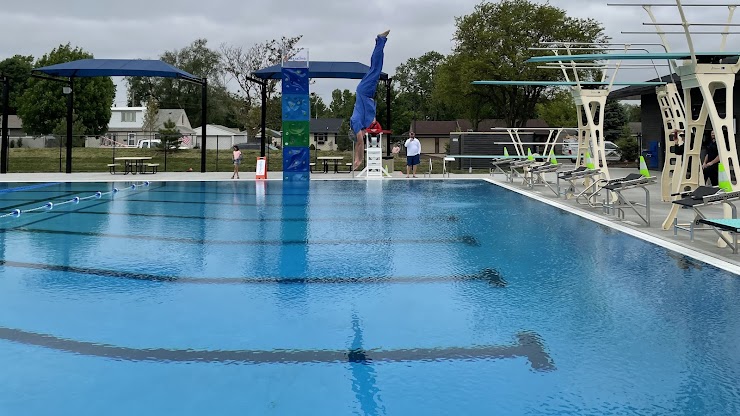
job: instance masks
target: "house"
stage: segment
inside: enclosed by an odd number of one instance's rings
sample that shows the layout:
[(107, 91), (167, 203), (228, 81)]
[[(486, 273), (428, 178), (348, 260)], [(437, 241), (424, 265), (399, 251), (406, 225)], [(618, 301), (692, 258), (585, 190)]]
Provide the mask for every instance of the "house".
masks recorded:
[(314, 145), (317, 150), (336, 150), (336, 141), (342, 125), (343, 119), (339, 118), (317, 118), (315, 119), (310, 119), (310, 124), (309, 128), (310, 138), (309, 143)]
[[(206, 149), (216, 150), (217, 149), (229, 149), (236, 145), (248, 144), (248, 135), (246, 131), (241, 132), (237, 129), (229, 128), (221, 125), (207, 124), (206, 127)], [(200, 127), (195, 129), (195, 143), (194, 145), (200, 148), (202, 141), (202, 128)]]
[(156, 123), (153, 132), (144, 131), (144, 120), (146, 111), (146, 107), (113, 107), (111, 118), (108, 125), (108, 130), (107, 137), (102, 140), (97, 138), (88, 138), (86, 146), (91, 147), (95, 147), (111, 145), (114, 140), (118, 145), (134, 146), (142, 139), (153, 138), (164, 125), (169, 120), (173, 121), (179, 133), (183, 134), (183, 146), (190, 147), (191, 136), (196, 132), (191, 126), (185, 110), (181, 109), (160, 109), (158, 113)]
[[(410, 131), (414, 131), (421, 144), (423, 154), (447, 154), (451, 132), (490, 132), (492, 128), (499, 127), (507, 127), (506, 122), (502, 120), (494, 119), (488, 119), (480, 122), (477, 129), (473, 129), (473, 127), (469, 120), (459, 119), (448, 121), (435, 121), (423, 120), (413, 121), (410, 126)], [(526, 121), (525, 127), (534, 128), (545, 128), (549, 127), (544, 120), (535, 119)], [(542, 132), (537, 135), (543, 135), (546, 140), (547, 132)], [(408, 137), (408, 134), (404, 134), (404, 139)]]
[[(22, 123), (21, 119), (16, 115), (8, 115), (8, 134), (10, 138), (26, 137), (27, 135), (23, 130)], [(0, 115), (0, 123), (2, 120), (2, 115)]]

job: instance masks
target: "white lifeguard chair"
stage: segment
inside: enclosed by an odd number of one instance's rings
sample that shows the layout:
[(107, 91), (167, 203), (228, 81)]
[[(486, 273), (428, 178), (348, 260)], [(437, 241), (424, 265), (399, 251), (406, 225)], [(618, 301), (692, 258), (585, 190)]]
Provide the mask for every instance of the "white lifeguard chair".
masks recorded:
[(357, 174), (357, 177), (364, 177), (368, 179), (382, 179), (385, 177), (393, 177), (383, 166), (383, 156), (382, 141), (384, 133), (389, 133), (389, 131), (382, 131), (376, 134), (372, 134), (366, 131), (365, 138), (366, 166), (361, 172)]

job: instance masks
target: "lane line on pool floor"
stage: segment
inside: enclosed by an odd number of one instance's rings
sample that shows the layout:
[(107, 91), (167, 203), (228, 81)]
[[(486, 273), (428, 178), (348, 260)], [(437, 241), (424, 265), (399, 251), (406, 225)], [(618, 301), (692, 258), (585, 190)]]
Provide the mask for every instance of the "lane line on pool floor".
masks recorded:
[(459, 274), (447, 276), (407, 276), (373, 277), (350, 277), (346, 276), (304, 277), (211, 277), (171, 276), (106, 269), (24, 262), (0, 260), (0, 266), (5, 267), (52, 271), (124, 279), (173, 283), (230, 285), (235, 284), (404, 284), (460, 281), (471, 282), (475, 281), (486, 282), (495, 287), (505, 287), (509, 285), (499, 271), (493, 268), (485, 268), (474, 274)]
[(126, 347), (61, 338), (52, 335), (30, 332), (12, 328), (0, 327), (0, 338), (15, 343), (40, 347), (80, 355), (139, 362), (180, 362), (203, 363), (248, 364), (295, 364), (318, 363), (356, 363), (361, 364), (407, 362), (428, 362), (469, 361), (526, 358), (532, 369), (536, 371), (554, 371), (555, 367), (552, 359), (547, 352), (541, 339), (536, 333), (524, 331), (515, 335), (515, 343), (508, 345), (399, 349), (299, 350), (294, 349), (256, 350), (216, 350), (170, 349), (157, 348), (145, 349)]
[[(151, 218), (168, 218), (177, 219), (200, 220), (232, 222), (369, 222), (388, 221), (393, 222), (416, 221), (455, 222), (459, 222), (459, 217), (454, 215), (434, 216), (408, 217), (389, 217), (391, 218), (372, 216), (344, 217), (335, 217), (315, 218), (311, 217), (297, 218), (251, 218), (229, 217), (203, 216), (196, 216), (169, 214), (135, 213), (112, 212), (98, 211), (87, 211), (86, 207), (70, 213), (77, 215), (102, 215), (125, 216)], [(28, 214), (35, 215), (42, 215), (46, 212), (39, 211)]]
[[(203, 245), (231, 245), (254, 246), (264, 245), (268, 246), (323, 245), (336, 245), (357, 244), (357, 240), (226, 240), (215, 240), (147, 235), (133, 235), (91, 232), (58, 230), (34, 229), (25, 227), (35, 223), (31, 223), (9, 229), (0, 229), (0, 233), (10, 234), (19, 233), (61, 235), (106, 238), (156, 241)], [(475, 236), (465, 235), (460, 237), (436, 239), (387, 239), (363, 240), (363, 245), (391, 244), (436, 245), (461, 243), (475, 248), (481, 245)]]

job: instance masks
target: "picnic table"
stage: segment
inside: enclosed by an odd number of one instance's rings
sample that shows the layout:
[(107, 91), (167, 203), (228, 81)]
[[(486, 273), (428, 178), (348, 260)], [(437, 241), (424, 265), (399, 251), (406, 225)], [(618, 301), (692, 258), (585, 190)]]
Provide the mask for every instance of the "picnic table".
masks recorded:
[(343, 160), (345, 158), (342, 156), (325, 156), (321, 157), (318, 157), (315, 159), (323, 161), (323, 171), (324, 173), (328, 173), (328, 162), (330, 161), (334, 161), (334, 173), (338, 173), (338, 165), (339, 161)]
[(119, 161), (123, 161), (125, 166), (124, 175), (130, 173), (135, 174), (140, 173), (144, 173), (144, 162), (152, 159), (152, 157), (117, 157), (113, 160)]

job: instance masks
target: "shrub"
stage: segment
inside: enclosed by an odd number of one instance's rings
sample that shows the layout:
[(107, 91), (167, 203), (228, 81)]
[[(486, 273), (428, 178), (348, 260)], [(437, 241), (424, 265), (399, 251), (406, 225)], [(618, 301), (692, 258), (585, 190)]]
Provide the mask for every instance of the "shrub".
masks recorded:
[(15, 146), (15, 141), (13, 140), (11, 140), (9, 144), (10, 149), (11, 148), (14, 148)]
[(617, 146), (619, 146), (622, 156), (622, 160), (632, 162), (636, 161), (640, 154), (640, 150), (636, 139), (632, 137), (624, 137), (616, 142)]
[(310, 150), (316, 150), (316, 146), (313, 144), (310, 145)]
[(22, 138), (19, 138), (17, 142), (17, 147), (20, 148), (22, 147)]

